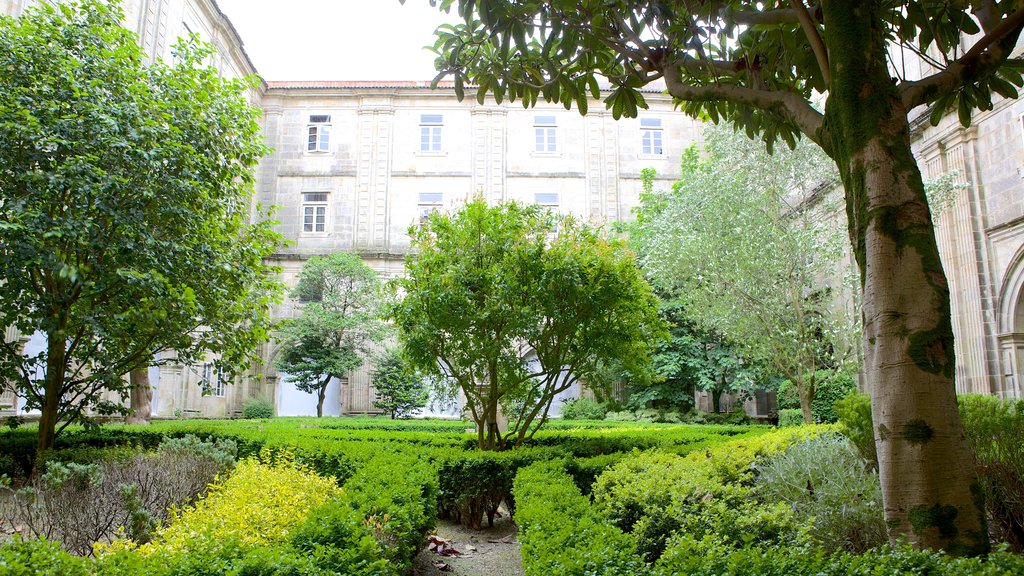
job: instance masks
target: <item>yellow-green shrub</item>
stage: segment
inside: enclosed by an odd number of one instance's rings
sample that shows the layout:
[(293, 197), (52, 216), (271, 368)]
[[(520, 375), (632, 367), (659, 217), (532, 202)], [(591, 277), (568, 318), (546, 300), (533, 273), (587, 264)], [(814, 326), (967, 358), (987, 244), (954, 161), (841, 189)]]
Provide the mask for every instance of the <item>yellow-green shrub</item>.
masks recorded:
[[(259, 458), (248, 458), (239, 462), (232, 474), (213, 483), (205, 497), (191, 506), (175, 512), (168, 525), (157, 532), (152, 542), (139, 547), (139, 554), (173, 556), (195, 550), (215, 550), (227, 542), (246, 548), (264, 546), (285, 540), (292, 529), (301, 523), (312, 510), (337, 497), (341, 491), (333, 478), (320, 476), (296, 462), (292, 454), (286, 451), (271, 456), (266, 452)], [(122, 547), (125, 543), (114, 543), (110, 548)]]

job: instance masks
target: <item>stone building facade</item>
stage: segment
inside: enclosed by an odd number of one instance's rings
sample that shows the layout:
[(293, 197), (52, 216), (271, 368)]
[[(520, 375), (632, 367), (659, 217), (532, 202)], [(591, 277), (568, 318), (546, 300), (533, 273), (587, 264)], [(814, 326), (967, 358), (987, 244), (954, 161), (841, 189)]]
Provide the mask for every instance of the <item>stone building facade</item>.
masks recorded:
[[(434, 90), (422, 82), (269, 82), (262, 101), (267, 142), (274, 150), (259, 166), (258, 202), (278, 206), (279, 231), (294, 243), (276, 255), (285, 283), (292, 286), (303, 263), (311, 256), (342, 250), (359, 252), (367, 263), (386, 278), (401, 274), (409, 243), (408, 228), (430, 211), (451, 209), (478, 193), (495, 202), (510, 200), (544, 205), (592, 222), (605, 223), (627, 218), (641, 191), (640, 170), (651, 166), (666, 183), (678, 179), (680, 153), (700, 137), (701, 126), (673, 108), (670, 98), (656, 93), (645, 95), (651, 108), (637, 119), (616, 121), (595, 101), (587, 117), (551, 104), (525, 110), (519, 103), (459, 102), (450, 86)], [(331, 383), (328, 413), (372, 413), (374, 393), (366, 365), (341, 383)], [(284, 413), (309, 412), (311, 403), (298, 401), (286, 378), (280, 378), (269, 361), (277, 351), (270, 344), (262, 371), (266, 389), (276, 389), (279, 409)], [(286, 318), (295, 312), (287, 302), (275, 314)]]

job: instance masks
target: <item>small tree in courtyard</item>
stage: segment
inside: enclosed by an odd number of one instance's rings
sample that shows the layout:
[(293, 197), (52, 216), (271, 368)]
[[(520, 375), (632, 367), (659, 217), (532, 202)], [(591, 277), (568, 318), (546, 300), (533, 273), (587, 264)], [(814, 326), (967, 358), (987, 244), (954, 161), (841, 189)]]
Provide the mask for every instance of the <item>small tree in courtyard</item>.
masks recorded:
[(171, 352), (177, 363), (198, 364), (208, 352), (218, 353), (216, 368), (229, 379), (253, 361), (257, 345), (268, 338), (269, 309), (281, 293), (272, 268), (263, 262), (282, 242), (267, 220), (252, 221), (251, 201), (254, 165), (267, 152), (260, 135), (259, 112), (245, 101), (250, 82), (226, 79), (204, 64), (212, 50), (191, 40), (177, 44), (175, 62), (148, 65), (134, 35), (121, 27), (122, 11), (104, 1), (31, 8), (20, 18), (0, 16), (0, 324), (15, 327), (23, 334), (42, 333), (46, 340), (43, 352), (26, 356), (15, 343), (0, 342), (0, 380), (15, 386), (30, 409), (40, 409), (38, 448), (48, 450), (61, 429), (83, 418), (87, 408), (101, 414), (125, 411), (122, 403), (105, 400), (105, 393), (128, 394), (124, 374), (149, 365), (160, 352)]
[[(651, 351), (664, 330), (652, 291), (640, 275), (633, 256), (621, 242), (604, 238), (597, 229), (570, 218), (558, 219), (540, 208), (511, 202), (491, 207), (478, 197), (454, 214), (432, 214), (423, 227), (410, 229), (413, 239), (406, 276), (398, 282), (406, 295), (393, 312), (407, 353), (417, 368), (465, 396), (467, 410), (477, 425), (480, 449), (501, 449), (510, 443), (520, 444), (542, 425), (557, 394), (600, 374), (603, 365), (617, 361), (627, 372), (646, 372)], [(503, 434), (499, 428), (499, 413), (509, 418), (509, 429)]]
[(380, 318), (382, 287), (376, 273), (355, 253), (339, 252), (326, 256), (313, 256), (303, 267), (291, 296), (301, 304), (301, 315), (285, 322), (276, 335), (282, 346), (275, 363), (279, 371), (286, 372), (299, 390), (317, 395), (317, 416), (321, 418), (327, 388), (332, 379), (341, 379), (363, 364), (373, 345), (386, 337), (385, 325)]
[(389, 349), (378, 360), (372, 375), (377, 397), (373, 404), (377, 408), (389, 413), (392, 418), (406, 418), (427, 404), (429, 398), (426, 380), (409, 366), (398, 350)]

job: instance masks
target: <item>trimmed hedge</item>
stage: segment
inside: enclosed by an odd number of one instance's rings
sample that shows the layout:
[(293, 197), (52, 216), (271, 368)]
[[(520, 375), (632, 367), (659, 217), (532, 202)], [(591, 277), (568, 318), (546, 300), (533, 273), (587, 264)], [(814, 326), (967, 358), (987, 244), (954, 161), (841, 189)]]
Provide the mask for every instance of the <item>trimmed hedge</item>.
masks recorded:
[(178, 514), (149, 544), (138, 547), (126, 539), (100, 546), (96, 558), (77, 558), (44, 541), (17, 541), (0, 548), (0, 575), (51, 574), (55, 576), (148, 574), (154, 576), (217, 575), (296, 575), (401, 576), (410, 573), (414, 557), (436, 522), (436, 480), (434, 469), (415, 457), (386, 454), (371, 459), (339, 489), (334, 480), (311, 473), (284, 452), (275, 455), (265, 452), (262, 463), (250, 458), (239, 464), (234, 475), (215, 485), (207, 498)]
[(633, 537), (608, 524), (592, 508), (588, 498), (580, 493), (572, 479), (562, 468), (562, 462), (544, 462), (529, 466), (519, 471), (514, 482), (514, 492), (518, 506), (514, 516), (519, 529), (518, 536), (521, 546), (525, 576), (611, 576), (647, 574), (647, 566), (634, 552), (636, 543)]

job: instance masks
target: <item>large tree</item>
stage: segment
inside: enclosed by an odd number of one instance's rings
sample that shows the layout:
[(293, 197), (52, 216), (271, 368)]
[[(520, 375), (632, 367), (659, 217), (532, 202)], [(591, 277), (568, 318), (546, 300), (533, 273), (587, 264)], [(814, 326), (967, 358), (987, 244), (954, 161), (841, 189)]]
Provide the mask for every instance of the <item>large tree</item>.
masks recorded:
[(266, 150), (260, 137), (259, 112), (245, 101), (250, 82), (222, 79), (216, 70), (202, 65), (212, 51), (192, 40), (178, 44), (174, 63), (147, 64), (134, 35), (121, 27), (121, 10), (103, 1), (31, 9), (21, 18), (0, 17), (0, 219), (0, 325), (17, 327), (23, 334), (42, 333), (46, 341), (43, 352), (27, 356), (13, 342), (0, 345), (0, 376), (41, 412), (38, 445), (42, 451), (53, 445), (55, 434), (91, 408), (101, 413), (120, 410), (124, 404), (104, 400), (105, 392), (127, 393), (124, 374), (148, 364), (163, 351), (182, 364), (201, 362), (209, 352), (217, 353), (216, 365), (230, 378), (252, 360), (257, 344), (267, 338), (269, 307), (280, 293), (272, 271), (263, 261), (281, 242), (268, 220), (250, 224), (253, 167)]
[[(603, 237), (600, 230), (569, 217), (558, 218), (541, 208), (511, 202), (489, 207), (482, 198), (475, 198), (454, 214), (433, 213), (423, 226), (410, 229), (413, 239), (405, 277), (398, 282), (405, 295), (394, 311), (402, 343), (416, 367), (464, 395), (467, 410), (477, 424), (479, 448), (492, 450), (520, 444), (541, 427), (556, 396), (576, 383), (598, 378), (607, 363), (618, 363), (626, 372), (644, 373), (653, 346), (663, 330), (655, 297), (623, 243)], [(509, 417), (508, 431), (499, 430), (499, 414)]]
[[(683, 157), (681, 179), (668, 191), (652, 191), (650, 174), (645, 172), (644, 191), (630, 235), (647, 278), (678, 301), (680, 314), (704, 333), (734, 343), (747, 358), (792, 381), (798, 389), (805, 422), (812, 422), (811, 408), (818, 369), (841, 364), (856, 332), (849, 311), (844, 310), (821, 284), (844, 280), (839, 268), (842, 254), (842, 233), (826, 212), (824, 219), (798, 202), (818, 184), (832, 182), (834, 168), (814, 144), (801, 143), (795, 150), (777, 151), (772, 158), (757, 144), (725, 127), (705, 130), (706, 145), (699, 151), (693, 146)], [(839, 284), (841, 294), (848, 287)]]
[[(992, 92), (1014, 99), (1022, 82), (1019, 61), (1009, 59), (1024, 25), (1024, 0), (921, 1), (754, 0), (430, 0), (445, 10), (455, 5), (466, 23), (438, 29), (439, 77), (452, 74), (460, 97), (469, 82), (477, 86), (478, 97), (515, 98), (529, 106), (541, 98), (586, 110), (589, 96), (600, 98), (598, 77), (611, 85), (605, 101), (614, 116), (635, 116), (644, 103), (641, 88), (660, 81), (692, 116), (729, 121), (771, 145), (779, 138), (791, 144), (801, 135), (819, 144), (837, 165), (845, 189), (850, 238), (861, 273), (865, 377), (871, 393), (887, 524), (891, 538), (905, 537), (918, 545), (967, 554), (988, 548), (976, 481), (955, 400), (953, 339), (948, 284), (941, 266), (920, 170), (911, 152), (909, 118), (921, 106), (931, 106), (933, 122), (953, 107), (968, 124), (973, 110), (991, 108)], [(814, 106), (820, 94), (825, 107)]]
[(381, 318), (383, 291), (376, 272), (355, 253), (339, 252), (324, 256), (315, 256), (306, 261), (291, 296), (301, 304), (301, 315), (285, 322), (277, 335), (282, 344), (275, 364), (278, 369), (288, 374), (299, 390), (317, 395), (317, 416), (321, 418), (327, 389), (331, 379), (341, 380), (362, 365), (376, 343), (386, 337), (386, 327)]

